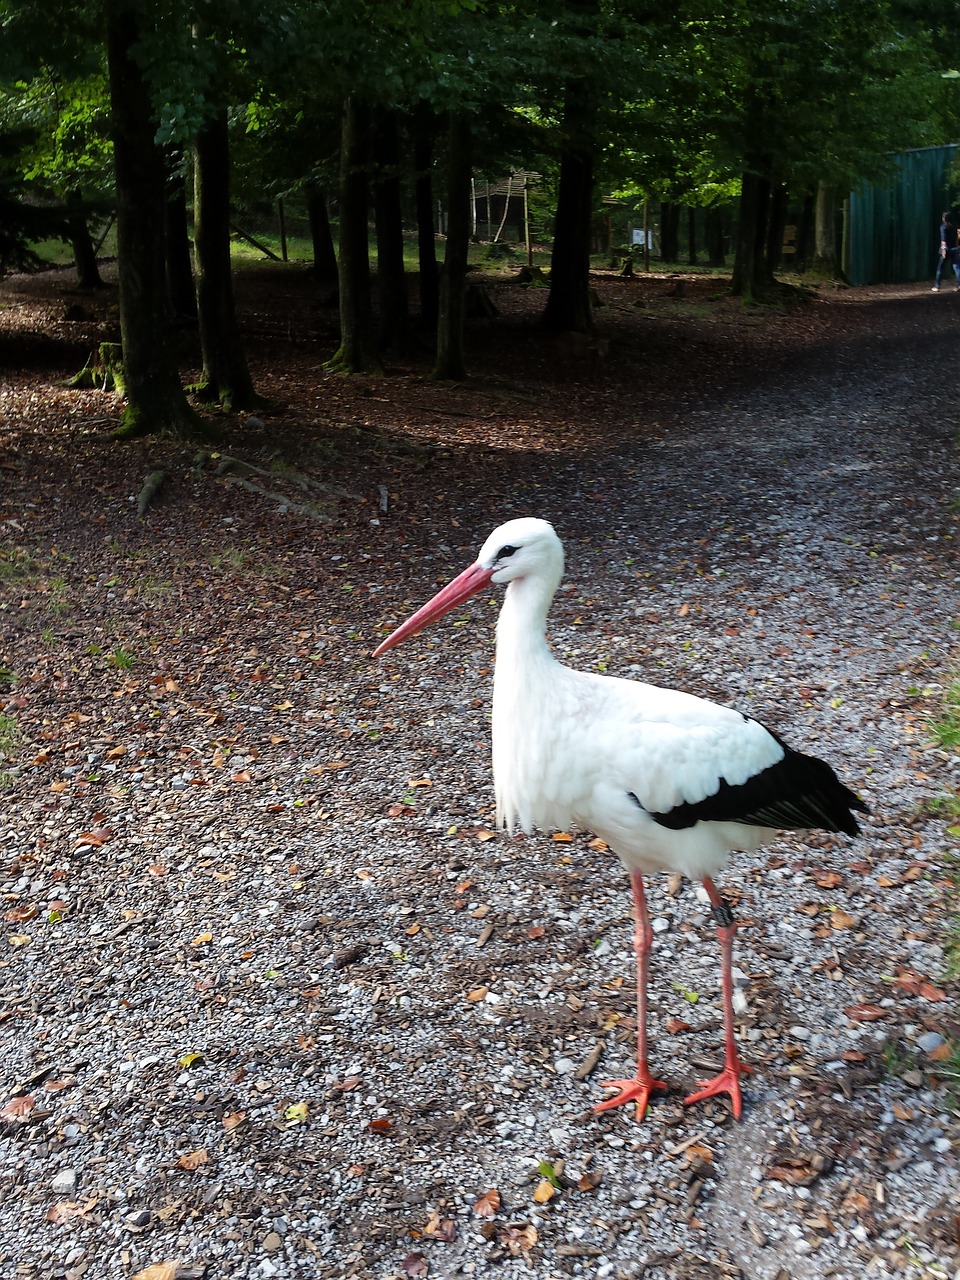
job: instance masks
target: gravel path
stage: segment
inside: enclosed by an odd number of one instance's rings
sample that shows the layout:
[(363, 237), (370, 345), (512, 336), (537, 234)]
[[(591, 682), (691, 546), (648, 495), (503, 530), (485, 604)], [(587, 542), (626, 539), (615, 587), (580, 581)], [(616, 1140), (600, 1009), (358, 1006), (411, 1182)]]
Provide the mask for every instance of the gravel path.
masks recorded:
[[(94, 401), (49, 390), (49, 406), (76, 450), (69, 476), (53, 436), (17, 428), (26, 391), (8, 381), (0, 396), (11, 486), (2, 502), (5, 610), (0, 663), (17, 673), (6, 706), (24, 735), (0, 820), (4, 933), (0, 949), (0, 1280), (226, 1277), (236, 1280), (392, 1276), (793, 1280), (960, 1276), (956, 1194), (960, 1116), (935, 1054), (957, 1032), (956, 988), (943, 980), (949, 838), (928, 800), (958, 785), (960, 760), (931, 747), (924, 722), (958, 657), (956, 405), (950, 370), (960, 318), (954, 298), (895, 289), (850, 291), (770, 326), (768, 349), (690, 318), (696, 341), (659, 402), (629, 348), (615, 349), (609, 377), (636, 389), (634, 418), (576, 452), (551, 452), (547, 435), (517, 458), (496, 438), (481, 449), (448, 439), (440, 452), (363, 448), (345, 462), (302, 448), (299, 462), (364, 493), (390, 490), (390, 513), (344, 501), (330, 526), (276, 513), (182, 465), (168, 502), (139, 523), (129, 503), (148, 453), (117, 458), (68, 415), (100, 413)], [(740, 1124), (716, 1101), (684, 1111), (679, 1100), (720, 1057), (717, 948), (707, 912), (690, 884), (653, 882), (652, 1065), (672, 1086), (640, 1125), (627, 1109), (595, 1116), (599, 1080), (633, 1071), (633, 936), (626, 877), (590, 837), (494, 839), (487, 741), (495, 598), (481, 601), (373, 665), (375, 639), (469, 560), (495, 523), (522, 512), (551, 518), (567, 545), (568, 575), (551, 614), (551, 636), (563, 660), (731, 701), (831, 762), (873, 809), (861, 839), (788, 837), (731, 863), (721, 882), (738, 903), (737, 975), (744, 1055), (753, 1065)]]

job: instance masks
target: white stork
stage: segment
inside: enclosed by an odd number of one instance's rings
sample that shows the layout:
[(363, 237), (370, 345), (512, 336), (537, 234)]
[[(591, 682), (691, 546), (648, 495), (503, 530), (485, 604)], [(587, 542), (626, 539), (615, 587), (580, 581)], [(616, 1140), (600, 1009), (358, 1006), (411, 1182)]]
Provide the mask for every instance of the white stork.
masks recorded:
[(510, 831), (580, 828), (598, 834), (619, 857), (629, 873), (636, 913), (637, 999), (637, 1065), (635, 1077), (603, 1085), (619, 1091), (596, 1106), (598, 1111), (633, 1101), (641, 1120), (652, 1092), (667, 1086), (651, 1075), (647, 1059), (646, 988), (652, 933), (642, 875), (665, 870), (701, 880), (711, 903), (721, 945), (725, 1056), (724, 1070), (684, 1101), (689, 1104), (720, 1093), (730, 1094), (734, 1116), (741, 1114), (740, 1076), (751, 1070), (738, 1059), (734, 1035), (731, 965), (735, 924), (731, 910), (712, 880), (733, 850), (754, 850), (778, 830), (817, 828), (857, 835), (859, 828), (852, 811), (868, 812), (864, 802), (841, 782), (827, 763), (791, 749), (781, 738), (745, 714), (686, 693), (571, 669), (555, 661), (546, 641), (546, 615), (563, 573), (563, 548), (552, 526), (539, 518), (518, 518), (501, 525), (486, 541), (475, 561), (376, 647), (375, 657), (394, 647), (493, 582), (508, 585), (498, 622), (493, 700), (493, 761), (498, 825)]

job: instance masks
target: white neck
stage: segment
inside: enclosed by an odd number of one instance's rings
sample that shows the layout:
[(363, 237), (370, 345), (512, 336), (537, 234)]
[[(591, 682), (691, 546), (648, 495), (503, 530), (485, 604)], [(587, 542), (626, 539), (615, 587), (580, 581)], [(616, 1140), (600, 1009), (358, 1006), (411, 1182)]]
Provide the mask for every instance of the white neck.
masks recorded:
[(507, 663), (516, 674), (536, 663), (553, 660), (546, 642), (546, 621), (549, 608), (558, 583), (546, 580), (540, 576), (516, 578), (508, 586), (497, 624), (497, 668), (499, 672)]

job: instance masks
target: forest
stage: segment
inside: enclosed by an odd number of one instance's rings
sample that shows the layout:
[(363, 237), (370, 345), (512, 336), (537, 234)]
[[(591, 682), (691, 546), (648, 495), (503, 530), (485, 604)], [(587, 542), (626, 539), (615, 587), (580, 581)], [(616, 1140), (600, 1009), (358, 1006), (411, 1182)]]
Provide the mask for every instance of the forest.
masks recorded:
[[(647, 8), (618, 0), (573, 0), (517, 6), (484, 0), (417, 0), (368, 3), (296, 0), (267, 5), (112, 0), (58, 5), (56, 29), (39, 0), (3, 0), (0, 11), (0, 260), (7, 270), (37, 267), (51, 238), (71, 245), (80, 287), (97, 287), (97, 241), (107, 228), (116, 244), (120, 342), (103, 344), (91, 377), (114, 384), (125, 400), (119, 435), (204, 434), (206, 410), (253, 410), (259, 403), (236, 314), (231, 257), (239, 208), (281, 202), (302, 210), (309, 228), (312, 271), (338, 305), (340, 342), (330, 365), (346, 374), (377, 371), (392, 351), (427, 334), (437, 379), (463, 379), (469, 371), (463, 324), (467, 309), (492, 305), (468, 278), (470, 245), (479, 239), (477, 175), (518, 176), (527, 211), (526, 238), (546, 247), (547, 265), (526, 268), (543, 298), (541, 326), (552, 334), (593, 335), (595, 324), (589, 269), (598, 249), (628, 274), (648, 256), (655, 226), (658, 255), (676, 262), (683, 239), (690, 256), (731, 270), (730, 290), (747, 302), (775, 297), (787, 227), (791, 266), (824, 277), (838, 273), (837, 208), (851, 187), (889, 175), (894, 152), (956, 138), (960, 108), (955, 72), (943, 63), (958, 5), (881, 0), (721, 3), (711, 0)], [(185, 389), (173, 336), (178, 324), (197, 327), (203, 374)]]

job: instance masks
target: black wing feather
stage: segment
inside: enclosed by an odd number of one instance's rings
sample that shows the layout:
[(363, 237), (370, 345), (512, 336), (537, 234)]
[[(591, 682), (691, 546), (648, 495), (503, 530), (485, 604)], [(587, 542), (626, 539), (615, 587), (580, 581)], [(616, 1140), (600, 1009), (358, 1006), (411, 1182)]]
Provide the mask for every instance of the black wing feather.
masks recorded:
[(777, 738), (784, 751), (782, 759), (739, 785), (730, 785), (721, 777), (716, 793), (699, 801), (683, 803), (664, 813), (650, 814), (658, 824), (673, 830), (688, 828), (701, 821), (721, 821), (783, 829), (821, 829), (856, 836), (860, 829), (852, 811), (870, 812), (862, 799), (842, 783), (830, 765), (820, 759), (794, 750)]

